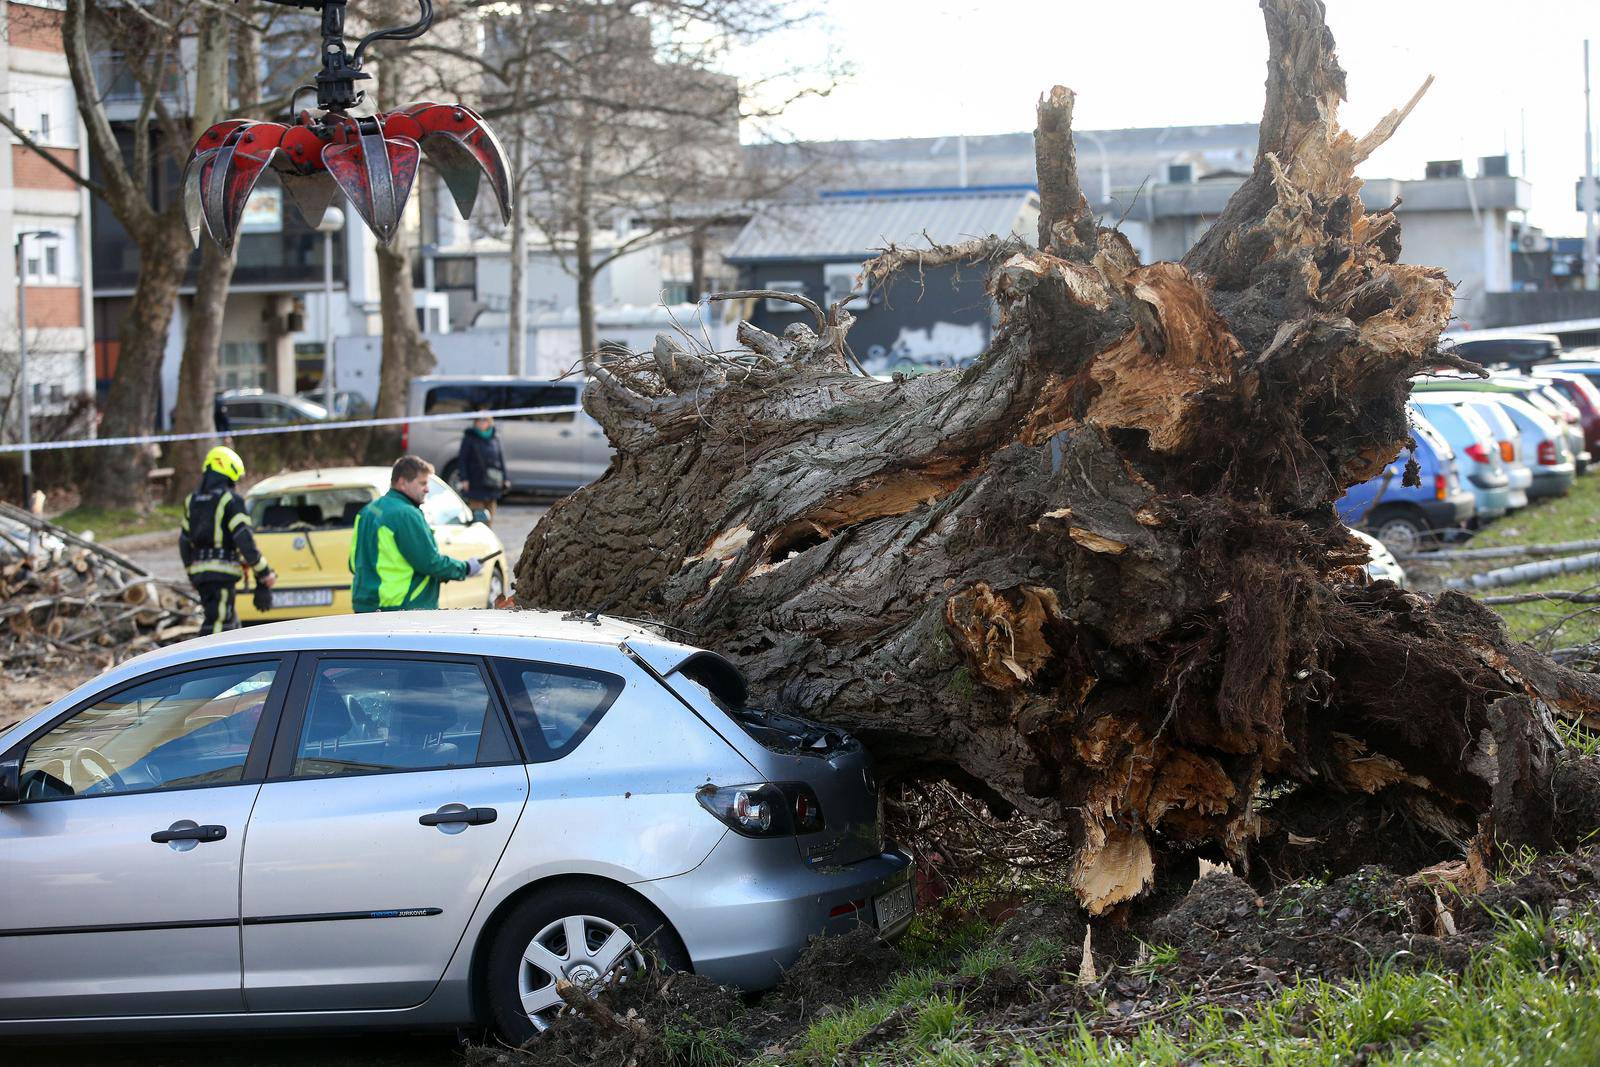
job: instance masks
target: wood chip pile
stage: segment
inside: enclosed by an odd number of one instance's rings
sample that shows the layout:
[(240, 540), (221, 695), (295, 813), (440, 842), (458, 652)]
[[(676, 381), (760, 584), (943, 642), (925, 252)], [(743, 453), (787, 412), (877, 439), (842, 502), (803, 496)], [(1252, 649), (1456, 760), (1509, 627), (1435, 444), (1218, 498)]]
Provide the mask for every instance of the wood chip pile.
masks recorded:
[(119, 553), (79, 537), (24, 510), (0, 502), (0, 664), (13, 678), (53, 667), (68, 659), (89, 660), (100, 668), (148, 649), (198, 633), (198, 605), (191, 592), (158, 579)]

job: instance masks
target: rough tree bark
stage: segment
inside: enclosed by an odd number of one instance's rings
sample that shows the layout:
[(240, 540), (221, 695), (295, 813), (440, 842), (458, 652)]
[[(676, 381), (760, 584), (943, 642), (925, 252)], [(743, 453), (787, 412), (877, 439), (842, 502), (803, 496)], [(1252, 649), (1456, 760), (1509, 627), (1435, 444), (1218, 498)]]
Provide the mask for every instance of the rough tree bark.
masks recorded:
[(516, 576), (519, 603), (657, 617), (738, 660), (759, 698), (854, 730), (891, 774), (946, 775), (989, 798), (1068, 826), (1078, 846), (1072, 882), (1087, 908), (1102, 913), (1151, 886), (1162, 859), (1197, 852), (1260, 865), (1261, 845), (1323, 799), (1346, 805), (1430, 861), (1473, 840), (1549, 844), (1555, 714), (1600, 724), (1600, 685), (1511, 642), (1492, 613), (1453, 593), (1433, 599), (1361, 579), (1363, 555), (1329, 503), (1406, 447), (1408, 377), (1432, 362), (1452, 305), (1443, 271), (1397, 263), (1401, 239), (1394, 211), (1364, 211), (1354, 168), (1393, 132), (1411, 104), (1359, 139), (1336, 124), (1345, 81), (1316, 0), (1262, 0), (1270, 46), (1267, 97), (1254, 173), (1183, 262), (1142, 265), (1121, 233), (1097, 227), (1077, 184), (1070, 132), (1073, 94), (1056, 87), (1038, 105), (1039, 248), (996, 237), (922, 252), (891, 248), (866, 267), (877, 283), (901, 269), (955, 261), (985, 267), (1002, 319), (987, 354), (971, 368), (884, 383), (848, 373), (842, 311), (815, 309), (817, 328), (778, 338), (743, 324), (738, 357), (692, 351), (665, 337), (631, 363), (595, 366), (584, 402), (618, 449), (608, 475), (556, 506), (530, 536)]
[(411, 235), (403, 224), (390, 243), (376, 245), (382, 329), (379, 389), (375, 417), (392, 418), (404, 415), (407, 391), (412, 377), (429, 373), (435, 365), (435, 357), (417, 321), (412, 280)]
[[(213, 404), (226, 302), (237, 261), (237, 246), (226, 253), (212, 240), (201, 240), (195, 293), (191, 303), (180, 367), (173, 423), (174, 433), (212, 433), (215, 429)], [(237, 96), (244, 101), (259, 101), (259, 37), (254, 31), (235, 26), (231, 20), (216, 18), (203, 25), (199, 34), (193, 128), (202, 130), (222, 118), (228, 109), (230, 52), (239, 52), (235, 72), (239, 83)], [(211, 440), (172, 442), (169, 455), (176, 475), (167, 482), (168, 502), (179, 503), (190, 490)]]

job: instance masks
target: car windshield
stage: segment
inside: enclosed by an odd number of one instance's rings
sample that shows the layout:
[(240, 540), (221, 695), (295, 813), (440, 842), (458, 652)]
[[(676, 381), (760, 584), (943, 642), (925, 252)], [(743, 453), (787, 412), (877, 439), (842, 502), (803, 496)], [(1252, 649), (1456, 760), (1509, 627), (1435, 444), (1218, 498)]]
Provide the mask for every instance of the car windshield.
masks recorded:
[(356, 514), (376, 497), (376, 489), (370, 486), (299, 489), (280, 493), (252, 494), (248, 499), (251, 520), (256, 529), (262, 532), (315, 529), (343, 529), (353, 526)]

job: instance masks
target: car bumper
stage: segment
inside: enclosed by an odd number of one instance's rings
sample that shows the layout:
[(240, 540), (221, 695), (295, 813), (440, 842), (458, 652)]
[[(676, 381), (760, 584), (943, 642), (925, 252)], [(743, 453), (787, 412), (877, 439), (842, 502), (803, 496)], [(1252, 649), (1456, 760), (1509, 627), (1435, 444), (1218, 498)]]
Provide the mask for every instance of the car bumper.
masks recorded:
[(1498, 518), (1506, 514), (1510, 508), (1512, 493), (1508, 483), (1494, 488), (1485, 488), (1474, 486), (1473, 491), (1475, 506), (1474, 520), (1483, 522)]
[(1531, 483), (1526, 494), (1532, 499), (1564, 495), (1569, 492), (1575, 483), (1576, 477), (1575, 466), (1572, 462), (1549, 467), (1541, 467), (1534, 470)]
[(1440, 500), (1421, 501), (1418, 505), (1430, 527), (1434, 529), (1446, 529), (1458, 527), (1472, 518), (1476, 512), (1476, 499), (1473, 493), (1466, 491), (1460, 491)]
[[(685, 874), (632, 885), (673, 921), (698, 974), (747, 990), (765, 989), (777, 983), (814, 937), (824, 934), (843, 934), (864, 923), (875, 926), (874, 900), (911, 881), (911, 858), (893, 847), (878, 856), (837, 867), (809, 867), (800, 861), (792, 838), (750, 839), (729, 833), (698, 868)], [(909, 926), (914, 915), (910, 912), (879, 933), (886, 938), (898, 937)]]

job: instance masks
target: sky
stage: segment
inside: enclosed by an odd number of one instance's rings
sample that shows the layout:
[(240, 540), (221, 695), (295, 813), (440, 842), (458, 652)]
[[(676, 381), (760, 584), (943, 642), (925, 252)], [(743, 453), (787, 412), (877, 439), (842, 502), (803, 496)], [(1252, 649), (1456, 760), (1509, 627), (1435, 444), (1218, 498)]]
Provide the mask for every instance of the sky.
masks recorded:
[[(735, 70), (771, 68), (773, 47), (791, 64), (820, 63), (831, 53), (854, 70), (827, 98), (803, 99), (784, 112), (781, 130), (802, 140), (996, 133), (1032, 129), (1037, 96), (1055, 83), (1077, 92), (1075, 126), (1091, 129), (1258, 121), (1261, 113), (1266, 47), (1260, 12), (1253, 0), (1006, 0), (816, 0), (818, 18), (735, 59)], [(1471, 175), (1478, 157), (1510, 152), (1512, 173), (1525, 175), (1533, 185), (1529, 220), (1555, 236), (1584, 232), (1573, 189), (1584, 164), (1583, 40), (1593, 38), (1594, 88), (1600, 97), (1600, 0), (1327, 0), (1328, 18), (1347, 77), (1349, 100), (1340, 115), (1346, 127), (1362, 134), (1389, 110), (1402, 105), (1430, 73), (1437, 81), (1393, 139), (1362, 168), (1363, 177), (1421, 178), (1427, 160), (1465, 158)]]

